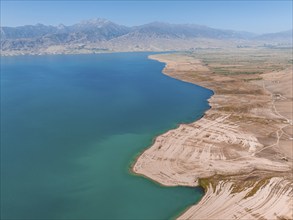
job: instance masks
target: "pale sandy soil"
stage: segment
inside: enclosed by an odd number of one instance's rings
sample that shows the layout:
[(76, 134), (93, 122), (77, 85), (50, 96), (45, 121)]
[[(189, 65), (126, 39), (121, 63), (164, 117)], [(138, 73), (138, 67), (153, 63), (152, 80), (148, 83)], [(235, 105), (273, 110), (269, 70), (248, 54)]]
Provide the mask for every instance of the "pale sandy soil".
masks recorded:
[(280, 177), (272, 177), (253, 195), (249, 197), (246, 196), (258, 182), (255, 183), (255, 185), (248, 187), (237, 193), (233, 193), (233, 182), (229, 181), (220, 181), (215, 188), (209, 187), (204, 198), (196, 205), (192, 207), (179, 217), (179, 219), (222, 219), (275, 219), (280, 218), (289, 219), (293, 214), (292, 187), (293, 187), (292, 182), (285, 180)]
[(211, 73), (206, 65), (202, 65), (201, 61), (187, 55), (154, 55), (149, 58), (165, 62), (166, 66), (163, 72), (168, 75), (185, 81), (192, 82), (213, 90), (215, 94), (209, 101), (212, 108), (206, 112), (205, 116), (199, 120), (190, 124), (184, 124), (157, 137), (153, 145), (141, 154), (132, 168), (134, 172), (148, 177), (166, 186), (194, 186), (201, 185), (207, 192), (200, 202), (187, 210), (179, 219), (283, 219), (293, 219), (293, 184), (292, 169), (293, 165), (292, 142), (292, 68), (277, 72), (261, 74), (262, 80), (243, 81), (246, 76), (230, 76)]

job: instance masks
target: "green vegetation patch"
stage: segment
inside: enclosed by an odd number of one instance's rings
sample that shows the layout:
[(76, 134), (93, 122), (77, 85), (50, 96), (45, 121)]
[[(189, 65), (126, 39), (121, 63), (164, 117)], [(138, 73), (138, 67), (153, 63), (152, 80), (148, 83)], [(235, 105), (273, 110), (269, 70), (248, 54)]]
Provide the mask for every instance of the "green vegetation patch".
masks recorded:
[(258, 78), (252, 78), (244, 79), (245, 82), (254, 81), (261, 80), (264, 78), (260, 77), (256, 77)]
[(253, 188), (248, 192), (244, 198), (244, 199), (248, 198), (252, 196), (262, 187), (269, 183), (270, 178), (267, 178), (263, 179), (257, 182)]
[(216, 185), (217, 185), (214, 180), (213, 182), (211, 179), (205, 178), (201, 178), (199, 179), (198, 180), (199, 186), (203, 187), (206, 192), (211, 184), (212, 188), (213, 188), (213, 192), (217, 191), (216, 190)]

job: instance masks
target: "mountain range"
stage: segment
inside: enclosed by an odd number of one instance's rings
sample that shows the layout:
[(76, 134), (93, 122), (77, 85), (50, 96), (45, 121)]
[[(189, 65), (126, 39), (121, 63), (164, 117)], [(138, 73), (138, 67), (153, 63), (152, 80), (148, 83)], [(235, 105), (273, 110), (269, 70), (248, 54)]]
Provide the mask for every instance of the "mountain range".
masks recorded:
[(292, 46), (292, 30), (276, 33), (271, 33), (259, 35), (253, 33), (229, 30), (216, 29), (201, 25), (189, 24), (172, 24), (160, 22), (155, 22), (143, 25), (131, 27), (116, 24), (108, 20), (99, 18), (80, 22), (80, 23), (69, 26), (61, 25), (56, 26), (50, 26), (41, 24), (16, 27), (1, 27), (1, 55), (34, 54), (51, 54), (74, 53), (92, 53), (104, 51), (155, 51), (178, 50), (189, 50), (197, 48), (204, 48), (233, 47), (243, 47), (265, 45)]

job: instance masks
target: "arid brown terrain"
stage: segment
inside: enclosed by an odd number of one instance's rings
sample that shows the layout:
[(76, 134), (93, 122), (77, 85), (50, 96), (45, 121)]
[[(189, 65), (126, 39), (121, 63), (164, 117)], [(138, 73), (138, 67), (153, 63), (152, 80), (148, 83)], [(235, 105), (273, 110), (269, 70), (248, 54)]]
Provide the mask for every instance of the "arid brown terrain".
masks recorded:
[(178, 218), (183, 219), (293, 219), (293, 181), (292, 170), (293, 166), (292, 95), (292, 49), (242, 49), (229, 50), (200, 50), (190, 53), (163, 54), (150, 56), (150, 58), (165, 62), (166, 66), (163, 72), (172, 77), (185, 81), (194, 83), (212, 90), (214, 94), (209, 101), (211, 107), (200, 120), (189, 124), (184, 124), (157, 137), (152, 146), (140, 155), (133, 167), (133, 171), (138, 174), (144, 175), (166, 186), (202, 186), (205, 190), (205, 195), (199, 203), (189, 208)]

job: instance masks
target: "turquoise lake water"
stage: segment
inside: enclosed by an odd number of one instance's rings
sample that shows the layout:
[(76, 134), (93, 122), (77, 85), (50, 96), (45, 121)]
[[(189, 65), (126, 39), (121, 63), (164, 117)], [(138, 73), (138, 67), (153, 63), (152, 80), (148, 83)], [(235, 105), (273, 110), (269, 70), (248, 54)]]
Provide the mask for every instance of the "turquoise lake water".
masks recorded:
[(173, 217), (190, 205), (196, 203), (203, 195), (202, 188), (174, 187), (163, 187), (145, 178), (131, 174), (129, 169), (136, 156), (152, 143), (154, 137), (184, 122), (190, 122), (200, 118), (209, 107), (207, 99), (212, 95), (211, 91), (198, 86), (173, 79), (160, 73), (165, 64), (146, 58), (151, 53), (117, 53), (113, 54), (1, 57), (1, 212), (1, 218), (40, 219), (167, 219)]

